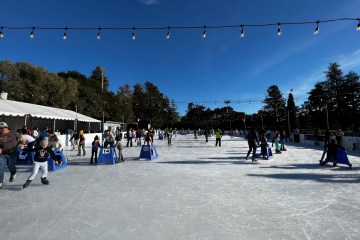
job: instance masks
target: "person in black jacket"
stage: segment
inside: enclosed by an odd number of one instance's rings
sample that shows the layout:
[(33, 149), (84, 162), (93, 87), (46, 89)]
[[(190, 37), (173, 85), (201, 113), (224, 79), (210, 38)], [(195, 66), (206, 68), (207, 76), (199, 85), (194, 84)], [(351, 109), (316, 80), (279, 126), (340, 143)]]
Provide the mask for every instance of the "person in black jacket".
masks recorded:
[[(48, 139), (44, 139), (40, 141), (40, 146), (37, 147), (32, 149), (24, 149), (24, 151), (29, 152), (35, 152), (33, 167), (31, 175), (29, 177), (26, 182), (23, 186), (23, 188), (27, 188), (35, 177), (40, 169), (42, 169), (42, 173), (41, 180), (42, 184), (49, 185), (49, 181), (47, 180), (48, 168), (48, 159), (51, 155), (52, 159), (56, 159), (56, 155), (55, 154), (50, 146), (48, 146)], [(54, 160), (56, 165), (60, 165), (62, 164), (62, 160)]]
[(337, 158), (336, 153), (339, 148), (340, 148), (345, 151), (344, 147), (338, 144), (337, 143), (335, 139), (331, 139), (329, 145), (328, 143), (325, 147), (327, 148), (327, 154), (326, 158), (322, 163), (321, 161), (321, 165), (326, 165), (330, 159), (332, 156), (333, 158), (333, 166), (337, 166)]
[(259, 142), (255, 131), (254, 128), (251, 128), (248, 133), (247, 138), (248, 138), (248, 142), (249, 150), (246, 157), (247, 160), (250, 154), (252, 150), (253, 151), (252, 156), (252, 162), (256, 162), (257, 160), (255, 159), (256, 153), (256, 149), (258, 144), (259, 146)]

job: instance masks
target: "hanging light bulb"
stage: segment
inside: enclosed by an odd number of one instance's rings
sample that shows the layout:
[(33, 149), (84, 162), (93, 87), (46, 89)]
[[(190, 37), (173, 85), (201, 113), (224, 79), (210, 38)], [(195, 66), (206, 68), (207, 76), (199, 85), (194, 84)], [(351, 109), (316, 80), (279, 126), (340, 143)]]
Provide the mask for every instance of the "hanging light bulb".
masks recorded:
[(206, 26), (204, 26), (204, 28), (203, 35), (202, 35), (205, 40), (207, 34), (206, 31)]
[(243, 30), (243, 25), (241, 25), (241, 31), (240, 36), (242, 39), (245, 35), (244, 28)]
[(67, 28), (65, 28), (65, 33), (64, 31), (63, 39), (66, 40), (67, 38)]
[(3, 31), (3, 27), (1, 27), (0, 33), (0, 37), (3, 38), (4, 36)]
[(319, 26), (319, 21), (317, 21), (316, 29), (315, 29), (314, 33), (315, 35), (319, 33), (319, 29), (318, 24)]
[(282, 23), (278, 23), (278, 28), (277, 35), (280, 36), (282, 35), (281, 26), (280, 28), (281, 24)]
[(35, 28), (33, 26), (31, 33), (30, 34), (30, 38), (34, 38), (34, 32)]
[(132, 39), (135, 40), (136, 40), (135, 28), (133, 28)]
[(100, 40), (101, 38), (101, 33), (100, 35), (101, 29), (100, 27), (97, 35), (97, 39)]
[(359, 20), (358, 18), (359, 22), (357, 26), (357, 30), (360, 30), (360, 18)]
[(166, 39), (170, 39), (170, 27), (168, 27), (168, 31), (166, 35)]

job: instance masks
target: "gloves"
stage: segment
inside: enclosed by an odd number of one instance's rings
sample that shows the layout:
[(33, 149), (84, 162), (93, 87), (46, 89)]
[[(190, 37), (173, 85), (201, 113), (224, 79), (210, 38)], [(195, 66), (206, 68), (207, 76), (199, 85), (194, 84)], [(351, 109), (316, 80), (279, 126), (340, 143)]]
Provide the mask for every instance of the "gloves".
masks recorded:
[(62, 160), (57, 160), (56, 162), (55, 160), (55, 165), (59, 166), (63, 164)]

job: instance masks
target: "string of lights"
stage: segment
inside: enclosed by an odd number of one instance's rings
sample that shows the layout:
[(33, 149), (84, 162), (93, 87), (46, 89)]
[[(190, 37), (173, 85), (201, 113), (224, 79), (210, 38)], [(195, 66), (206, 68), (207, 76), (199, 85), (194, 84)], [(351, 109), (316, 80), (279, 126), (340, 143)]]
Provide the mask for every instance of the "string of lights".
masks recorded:
[[(198, 106), (202, 105), (203, 106), (228, 106), (245, 105), (258, 104), (258, 103), (262, 104), (263, 102), (263, 100), (228, 100), (226, 101), (180, 101), (174, 102), (178, 107), (181, 106), (186, 106), (191, 103)], [(300, 100), (306, 100), (306, 98), (294, 98), (294, 99), (296, 102)]]
[(165, 38), (170, 39), (171, 34), (171, 30), (178, 30), (199, 29), (203, 29), (202, 35), (203, 39), (207, 37), (207, 29), (215, 29), (234, 28), (240, 30), (240, 37), (245, 37), (245, 29), (256, 27), (268, 27), (277, 26), (277, 35), (280, 36), (283, 34), (281, 27), (287, 25), (316, 25), (315, 29), (313, 33), (318, 35), (319, 31), (319, 25), (325, 23), (329, 23), (343, 21), (358, 21), (356, 29), (360, 31), (360, 17), (356, 18), (342, 18), (322, 20), (310, 21), (288, 22), (265, 23), (253, 24), (245, 24), (223, 25), (213, 25), (191, 26), (166, 26), (132, 27), (65, 27), (49, 27), (33, 26), (29, 27), (9, 26), (0, 26), (0, 38), (3, 38), (5, 35), (5, 30), (31, 30), (30, 34), (30, 38), (35, 38), (35, 32), (39, 30), (64, 30), (63, 38), (65, 41), (68, 37), (68, 31), (83, 30), (98, 31), (96, 36), (100, 41), (102, 32), (107, 31), (132, 31), (131, 39), (136, 40), (136, 32), (144, 30), (166, 30)]

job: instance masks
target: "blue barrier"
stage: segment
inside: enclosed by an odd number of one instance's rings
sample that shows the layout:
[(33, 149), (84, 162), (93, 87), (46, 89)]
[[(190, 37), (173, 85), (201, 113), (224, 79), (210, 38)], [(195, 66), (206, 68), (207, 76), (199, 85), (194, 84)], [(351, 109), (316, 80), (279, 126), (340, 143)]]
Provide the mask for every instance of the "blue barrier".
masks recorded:
[(109, 147), (105, 148), (101, 148), (100, 151), (98, 159), (98, 164), (114, 164), (119, 162), (119, 158), (117, 153), (115, 150), (115, 148)]
[[(48, 162), (48, 170), (51, 171), (56, 171), (66, 167), (67, 165), (67, 159), (64, 155), (62, 151), (58, 151), (54, 150), (54, 153), (56, 157), (56, 159), (52, 159), (52, 157), (49, 157)], [(55, 162), (57, 160), (61, 160), (62, 162), (62, 164), (60, 165), (56, 165)]]
[(158, 154), (155, 146), (149, 145), (143, 145), (141, 149), (139, 160), (140, 159), (154, 160), (158, 158)]
[[(269, 160), (273, 159), (273, 156), (272, 151), (270, 147), (266, 146), (266, 148), (265, 150), (262, 146), (261, 149), (261, 154), (262, 156), (266, 156), (266, 159)], [(267, 152), (264, 152), (265, 151)]]
[[(350, 163), (346, 153), (343, 149), (339, 148), (336, 153), (337, 160), (335, 162), (336, 163), (344, 164), (349, 166), (351, 170), (352, 167), (352, 164)], [(323, 153), (319, 164), (322, 165), (324, 164), (325, 158), (327, 151), (327, 149), (325, 149)], [(334, 163), (334, 160), (332, 155), (328, 161), (328, 162), (332, 162)]]
[(19, 148), (18, 151), (18, 157), (16, 163), (17, 164), (32, 164), (34, 159), (35, 152), (27, 152)]

